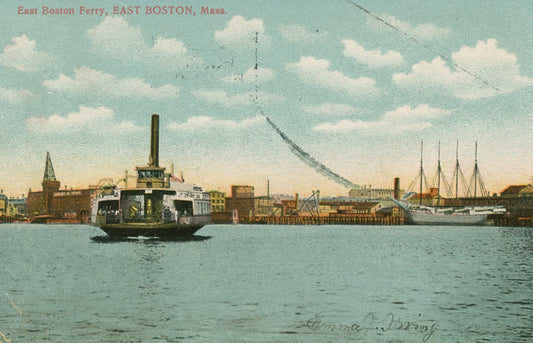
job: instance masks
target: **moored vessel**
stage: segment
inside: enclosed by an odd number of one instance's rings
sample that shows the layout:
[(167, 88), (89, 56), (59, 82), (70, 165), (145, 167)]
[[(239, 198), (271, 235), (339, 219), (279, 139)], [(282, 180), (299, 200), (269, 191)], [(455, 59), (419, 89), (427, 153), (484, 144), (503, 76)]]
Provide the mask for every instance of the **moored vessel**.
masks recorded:
[(91, 220), (92, 224), (100, 228), (110, 236), (129, 237), (141, 236), (150, 237), (169, 237), (190, 236), (211, 221), (209, 193), (204, 191), (201, 187), (191, 184), (186, 184), (182, 178), (178, 178), (170, 173), (165, 173), (165, 168), (159, 166), (159, 118), (158, 114), (153, 114), (151, 124), (151, 146), (148, 166), (136, 168), (137, 174), (136, 187), (132, 188), (125, 187), (120, 189), (112, 185), (100, 189), (93, 202)]
[(506, 212), (505, 208), (498, 206), (474, 207), (438, 207), (409, 204), (393, 199), (404, 211), (405, 215), (408, 224), (415, 225), (439, 225), (480, 226), (492, 224), (495, 216), (501, 215)]
[[(439, 141), (437, 176), (437, 188), (430, 188), (431, 192), (426, 194), (422, 193), (423, 185), (425, 178), (423, 166), (423, 142), (421, 147), (420, 173), (418, 177), (420, 181), (419, 192), (416, 196), (418, 203), (416, 204), (412, 202), (413, 198), (409, 201), (401, 201), (390, 198), (395, 202), (404, 210), (406, 220), (408, 224), (417, 225), (475, 225), (480, 226), (493, 224), (495, 218), (506, 213), (506, 209), (502, 206), (441, 206), (441, 200), (446, 200), (440, 196), (441, 184), (441, 176), (447, 188), (450, 188), (442, 172), (440, 161), (440, 143)], [(485, 192), (481, 179), (477, 163), (477, 142), (476, 144), (476, 158), (473, 178), (475, 187), (477, 190), (477, 182), (479, 177), (480, 185)], [(462, 173), (459, 167), (457, 147), (456, 152), (456, 168), (454, 175), (456, 182), (456, 199), (457, 197), (458, 178)], [(432, 202), (432, 197), (436, 198), (436, 204), (423, 204), (424, 196), (427, 196), (426, 202)], [(408, 197), (415, 193), (409, 193)]]

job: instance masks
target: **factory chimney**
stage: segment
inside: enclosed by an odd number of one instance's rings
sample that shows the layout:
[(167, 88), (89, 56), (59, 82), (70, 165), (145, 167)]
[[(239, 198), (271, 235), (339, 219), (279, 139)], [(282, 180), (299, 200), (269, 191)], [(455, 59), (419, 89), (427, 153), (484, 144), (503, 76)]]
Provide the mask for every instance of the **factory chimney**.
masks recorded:
[(399, 200), (400, 194), (400, 180), (397, 176), (394, 180), (394, 199)]
[(149, 166), (154, 167), (159, 167), (159, 115), (155, 114), (152, 114), (151, 129), (151, 145), (149, 162)]

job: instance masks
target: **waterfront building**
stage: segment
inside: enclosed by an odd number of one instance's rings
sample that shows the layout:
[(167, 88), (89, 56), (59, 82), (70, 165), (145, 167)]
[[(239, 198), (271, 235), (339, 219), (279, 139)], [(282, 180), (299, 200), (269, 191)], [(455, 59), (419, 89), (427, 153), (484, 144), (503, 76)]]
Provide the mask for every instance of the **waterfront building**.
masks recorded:
[(254, 196), (254, 188), (253, 186), (243, 185), (232, 185), (231, 188), (231, 197), (234, 198), (253, 198)]
[(8, 200), (7, 196), (4, 194), (3, 195), (3, 190), (0, 190), (0, 223), (2, 223), (6, 222), (7, 218), (7, 214)]
[(7, 216), (11, 218), (13, 220), (25, 220), (26, 218), (26, 200), (25, 196), (20, 197), (22, 198), (9, 198), (8, 202), (7, 211)]
[(319, 201), (319, 210), (321, 215), (330, 214), (353, 216), (367, 216), (384, 217), (391, 216), (398, 217), (402, 215), (398, 205), (389, 200), (373, 201), (354, 201)]
[(257, 196), (259, 197), (254, 197), (254, 211), (255, 215), (272, 215), (274, 206), (272, 197), (267, 196)]
[(502, 191), (500, 193), (502, 197), (532, 197), (533, 195), (533, 185), (529, 184), (530, 185), (511, 185), (507, 187)]
[[(394, 189), (390, 188), (374, 188), (370, 185), (361, 187), (357, 189), (353, 189), (349, 191), (349, 197), (353, 198), (366, 199), (388, 199), (394, 196)], [(401, 197), (405, 193), (404, 190), (399, 190), (399, 196)]]
[(368, 215), (372, 214), (372, 209), (380, 202), (370, 201), (319, 201), (319, 213), (327, 213), (350, 214), (363, 214)]
[(238, 217), (253, 216), (254, 214), (254, 186), (231, 185), (231, 197), (226, 197), (225, 202), (227, 211), (237, 211)]
[(443, 205), (445, 201), (440, 195), (439, 192), (438, 188), (431, 187), (433, 188), (430, 188), (428, 193), (417, 193), (412, 196), (408, 199), (410, 203), (415, 204), (419, 204), (427, 206), (432, 206)]
[(212, 190), (208, 192), (210, 194), (211, 202), (211, 211), (214, 212), (224, 212), (225, 210), (225, 193), (220, 191), (214, 190)]
[(255, 197), (254, 192), (254, 186), (248, 186), (236, 185), (231, 187), (231, 197), (225, 197), (225, 205), (226, 211), (237, 211), (239, 217), (251, 217), (259, 215), (270, 215), (274, 212), (273, 198), (268, 196), (261, 196)]
[(390, 200), (381, 200), (377, 205), (372, 208), (372, 212), (374, 216), (381, 217), (386, 217), (390, 216), (395, 217), (403, 217), (403, 209), (402, 209), (394, 202)]
[(85, 223), (89, 221), (92, 201), (97, 189), (93, 187), (86, 189), (68, 189), (60, 190), (60, 182), (56, 178), (49, 152), (47, 152), (46, 162), (42, 185), (42, 191), (29, 191), (26, 201), (26, 216), (33, 222), (58, 222)]

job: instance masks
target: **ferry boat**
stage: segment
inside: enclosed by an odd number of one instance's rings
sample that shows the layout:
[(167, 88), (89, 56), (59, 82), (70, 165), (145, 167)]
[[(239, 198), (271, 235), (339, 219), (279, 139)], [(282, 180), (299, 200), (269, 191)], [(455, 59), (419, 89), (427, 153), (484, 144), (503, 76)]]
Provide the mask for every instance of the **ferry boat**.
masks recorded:
[(158, 114), (153, 114), (151, 124), (151, 146), (148, 166), (136, 168), (137, 174), (136, 187), (132, 188), (125, 187), (120, 189), (115, 186), (102, 187), (98, 192), (93, 202), (91, 217), (91, 223), (105, 232), (110, 236), (127, 237), (143, 236), (148, 237), (169, 237), (191, 236), (205, 225), (211, 223), (210, 195), (200, 187), (193, 184), (186, 184), (182, 178), (175, 177), (172, 173), (165, 173), (165, 168), (159, 166), (159, 118)]

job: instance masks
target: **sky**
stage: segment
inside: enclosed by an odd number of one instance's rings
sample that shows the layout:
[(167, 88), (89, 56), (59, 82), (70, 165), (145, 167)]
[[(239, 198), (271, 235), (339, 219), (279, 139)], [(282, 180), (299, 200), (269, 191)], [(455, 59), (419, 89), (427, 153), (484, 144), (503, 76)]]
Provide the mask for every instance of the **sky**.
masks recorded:
[[(0, 188), (11, 197), (41, 189), (47, 150), (51, 156), (57, 178), (63, 187), (84, 188), (106, 178), (117, 180), (148, 163), (151, 113), (160, 114), (160, 165), (183, 172), (186, 181), (210, 190), (230, 191), (230, 185), (253, 185), (257, 196), (269, 193), (308, 194), (320, 189), (321, 195), (348, 195), (348, 188), (319, 173), (298, 158), (266, 120), (266, 116), (299, 147), (330, 170), (357, 185), (392, 188), (395, 176), (406, 189), (420, 170), (421, 144), (425, 174), (430, 181), (437, 169), (439, 141), (442, 170), (450, 180), (456, 163), (456, 142), (460, 166), (468, 182), (473, 171), (476, 141), (478, 164), (485, 186), (490, 193), (498, 193), (508, 185), (533, 183), (533, 115), (529, 105), (533, 95), (532, 1), (369, 1), (365, 0), (299, 1), (134, 1), (0, 0)], [(53, 10), (72, 8), (75, 14), (45, 14), (43, 6)], [(147, 14), (147, 5), (157, 12), (162, 6), (179, 6), (162, 14)], [(140, 6), (138, 14), (122, 12), (123, 6)], [(218, 14), (202, 14), (202, 7), (219, 9)], [(191, 13), (169, 14), (191, 8)]]

